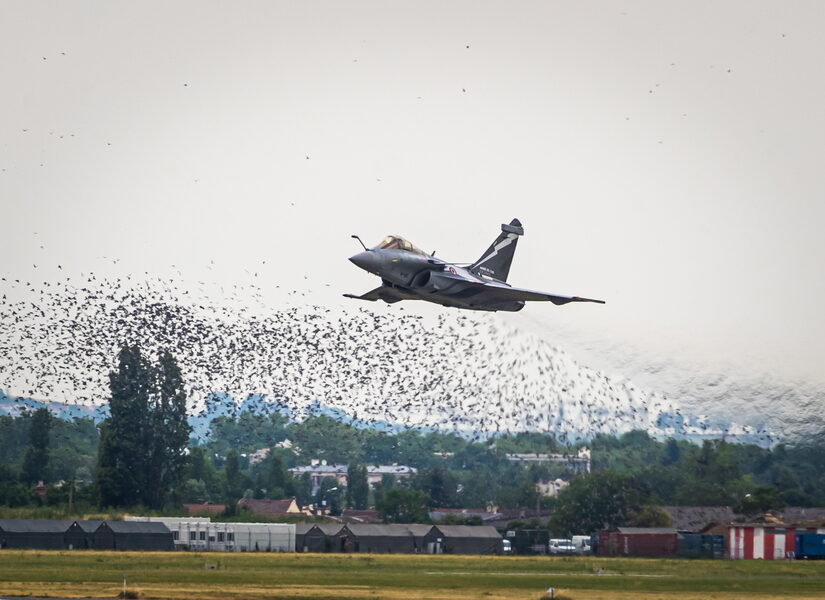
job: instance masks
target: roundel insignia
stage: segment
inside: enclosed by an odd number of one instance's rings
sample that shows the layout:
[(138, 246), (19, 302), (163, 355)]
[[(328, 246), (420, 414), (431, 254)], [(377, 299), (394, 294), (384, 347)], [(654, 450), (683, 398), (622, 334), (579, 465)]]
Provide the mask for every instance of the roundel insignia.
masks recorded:
[(451, 266), (447, 268), (449, 269), (448, 270), (451, 274), (456, 275), (457, 273), (455, 268)]

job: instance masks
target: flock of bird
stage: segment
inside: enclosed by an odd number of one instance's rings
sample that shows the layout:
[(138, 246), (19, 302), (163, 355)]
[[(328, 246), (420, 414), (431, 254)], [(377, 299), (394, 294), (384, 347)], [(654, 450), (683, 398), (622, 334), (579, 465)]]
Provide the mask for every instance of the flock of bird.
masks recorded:
[(448, 310), (431, 319), (395, 309), (379, 312), (362, 306), (326, 307), (311, 305), (311, 293), (300, 306), (280, 309), (268, 306), (256, 285), (235, 286), (230, 297), (194, 293), (176, 280), (115, 278), (85, 274), (79, 282), (76, 277), (41, 285), (4, 277), (0, 285), (23, 293), (19, 301), (0, 301), (0, 387), (10, 395), (96, 407), (106, 402), (108, 378), (121, 343), (138, 343), (151, 357), (166, 348), (176, 356), (185, 377), (191, 415), (236, 414), (253, 406), (276, 407), (299, 420), (310, 414), (326, 413), (361, 427), (414, 428), (454, 432), (472, 439), (523, 431), (550, 432), (567, 441), (585, 440), (599, 433), (618, 434), (639, 428), (655, 435), (713, 437), (758, 435), (752, 427), (713, 423), (710, 418), (685, 415), (663, 396), (639, 390), (630, 382), (579, 365), (562, 350), (529, 333), (506, 326), (488, 316)]

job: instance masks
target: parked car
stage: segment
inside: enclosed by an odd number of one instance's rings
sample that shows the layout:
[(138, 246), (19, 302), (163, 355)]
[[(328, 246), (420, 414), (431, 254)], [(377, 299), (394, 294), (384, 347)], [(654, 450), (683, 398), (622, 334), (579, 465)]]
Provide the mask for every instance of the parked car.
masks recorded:
[(548, 546), (549, 553), (557, 555), (564, 554), (576, 554), (576, 548), (571, 539), (550, 539)]

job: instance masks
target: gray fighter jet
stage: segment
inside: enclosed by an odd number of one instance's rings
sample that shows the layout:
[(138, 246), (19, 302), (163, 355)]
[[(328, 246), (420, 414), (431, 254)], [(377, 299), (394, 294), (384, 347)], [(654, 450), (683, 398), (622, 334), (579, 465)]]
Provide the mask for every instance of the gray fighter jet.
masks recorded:
[(389, 235), (375, 248), (367, 248), (358, 236), (353, 235), (365, 249), (348, 259), (362, 269), (381, 277), (383, 285), (360, 296), (344, 293), (346, 297), (370, 301), (381, 300), (390, 304), (403, 300), (423, 300), (449, 307), (490, 311), (520, 311), (527, 301), (549, 301), (558, 306), (572, 302), (595, 302), (603, 305), (605, 301), (573, 296), (563, 296), (513, 287), (506, 282), (518, 240), (525, 233), (519, 219), (513, 219), (509, 225), (502, 224), (500, 234), (479, 260), (471, 264), (449, 263), (426, 253), (399, 236)]

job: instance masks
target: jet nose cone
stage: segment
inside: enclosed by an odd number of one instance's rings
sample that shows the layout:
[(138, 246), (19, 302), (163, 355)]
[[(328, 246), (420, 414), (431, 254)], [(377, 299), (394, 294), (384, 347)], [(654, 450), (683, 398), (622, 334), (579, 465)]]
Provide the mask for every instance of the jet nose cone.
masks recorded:
[(370, 251), (366, 251), (356, 254), (348, 259), (357, 266), (367, 271), (372, 272), (376, 270), (378, 261), (374, 253)]

